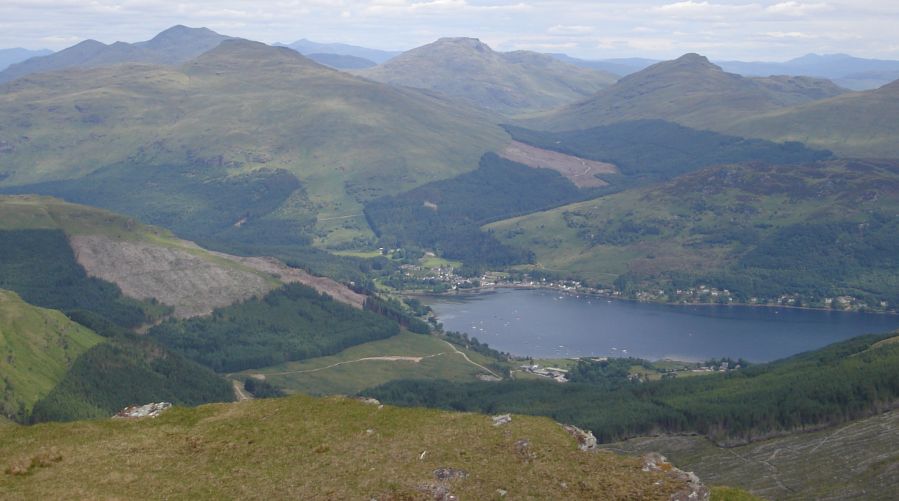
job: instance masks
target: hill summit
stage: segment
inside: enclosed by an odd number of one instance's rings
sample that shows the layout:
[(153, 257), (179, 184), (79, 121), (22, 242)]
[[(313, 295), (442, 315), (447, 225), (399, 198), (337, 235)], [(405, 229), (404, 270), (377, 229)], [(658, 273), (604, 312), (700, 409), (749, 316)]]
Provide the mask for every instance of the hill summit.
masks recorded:
[(383, 83), (426, 89), (464, 100), (480, 107), (510, 114), (549, 109), (584, 98), (614, 82), (618, 78), (611, 74), (574, 66), (547, 55), (526, 51), (504, 53), (495, 51), (477, 38), (441, 38), (435, 42), (406, 52), (377, 67), (358, 72), (363, 76)]

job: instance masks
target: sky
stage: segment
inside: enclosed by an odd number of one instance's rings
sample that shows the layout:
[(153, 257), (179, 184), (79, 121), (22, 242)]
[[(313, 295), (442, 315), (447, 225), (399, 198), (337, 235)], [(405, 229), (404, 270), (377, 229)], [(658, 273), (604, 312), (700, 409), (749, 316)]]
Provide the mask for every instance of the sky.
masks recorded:
[(531, 50), (563, 53), (589, 59), (624, 57), (673, 58), (687, 52), (698, 52), (718, 60), (749, 60), (782, 61), (809, 53), (847, 53), (861, 57), (899, 59), (899, 0), (752, 1), (748, 0), (637, 0), (601, 1), (545, 0), (196, 0), (188, 2), (164, 0), (0, 0), (0, 49), (13, 47), (63, 49), (89, 37), (107, 43), (118, 41), (134, 42), (148, 39), (160, 31), (177, 24), (209, 28), (223, 34), (267, 42), (292, 42), (301, 38), (322, 42), (342, 42), (382, 49), (405, 50), (448, 36), (475, 36), (498, 50)]

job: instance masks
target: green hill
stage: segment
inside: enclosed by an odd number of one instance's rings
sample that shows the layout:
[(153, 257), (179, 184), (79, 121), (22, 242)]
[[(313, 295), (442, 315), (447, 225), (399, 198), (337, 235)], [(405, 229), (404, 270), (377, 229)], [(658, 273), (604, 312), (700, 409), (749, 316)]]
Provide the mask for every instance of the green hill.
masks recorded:
[(842, 155), (867, 158), (877, 157), (890, 158), (899, 158), (899, 126), (894, 117), (899, 116), (899, 82), (894, 82), (878, 89), (864, 92), (848, 94), (747, 118), (727, 127), (727, 131), (750, 137), (757, 137), (780, 141), (800, 141), (814, 147), (828, 148)]
[(609, 73), (579, 67), (562, 62), (548, 55), (525, 51), (502, 53), (493, 51), (490, 47), (474, 38), (444, 38), (435, 42), (406, 52), (377, 67), (359, 71), (360, 75), (373, 80), (394, 85), (426, 89), (463, 100), (479, 107), (511, 115), (550, 109), (585, 98), (615, 82), (617, 77)]
[(643, 461), (606, 452), (579, 451), (576, 440), (550, 419), (516, 416), (506, 426), (494, 426), (489, 416), (370, 405), (352, 400), (290, 397), (168, 410), (155, 419), (95, 421), (25, 427), (0, 427), (0, 491), (12, 499), (46, 499), (76, 496), (88, 498), (180, 498), (203, 499), (238, 498), (365, 499), (446, 499), (449, 494), (464, 499), (616, 499), (667, 500), (686, 487), (686, 479), (663, 471), (642, 471)]
[(656, 186), (631, 190), (493, 224), (486, 227), (500, 242), (535, 252), (537, 267), (609, 286), (615, 285), (627, 294), (651, 291), (654, 298), (669, 301), (697, 300), (689, 291), (705, 285), (729, 290), (742, 302), (775, 300), (785, 294), (796, 294), (798, 304), (829, 306), (825, 299), (851, 295), (872, 307), (879, 307), (879, 301), (887, 301), (889, 308), (899, 304), (896, 257), (899, 198), (899, 166), (894, 162), (839, 161), (796, 165), (754, 164), (710, 167)]
[(722, 130), (737, 120), (794, 105), (835, 96), (846, 92), (829, 81), (805, 77), (783, 77), (749, 78), (725, 72), (702, 56), (695, 54), (687, 54), (675, 60), (659, 63), (623, 78), (610, 87), (582, 101), (524, 122), (528, 128), (555, 130), (576, 130), (623, 121), (646, 119), (661, 119), (700, 129)]
[[(372, 236), (361, 216), (362, 202), (475, 169), (482, 154), (500, 148), (509, 137), (487, 114), (416, 91), (378, 84), (318, 65), (289, 49), (232, 39), (180, 67), (125, 65), (34, 76), (4, 85), (0, 100), (0, 184), (17, 191), (51, 193), (81, 202), (121, 211), (151, 223), (166, 224), (165, 219), (180, 215), (194, 224), (175, 228), (183, 237), (198, 238), (222, 233), (218, 240), (298, 244), (308, 240), (334, 245)], [(223, 207), (224, 215), (211, 218), (211, 228), (199, 228), (199, 221)], [(57, 184), (34, 186), (52, 180)]]
[(0, 415), (22, 420), (29, 415), (35, 403), (48, 394), (64, 377), (77, 358), (94, 346), (103, 342), (103, 338), (86, 328), (70, 320), (60, 312), (36, 307), (24, 302), (17, 294), (0, 289), (0, 390)]

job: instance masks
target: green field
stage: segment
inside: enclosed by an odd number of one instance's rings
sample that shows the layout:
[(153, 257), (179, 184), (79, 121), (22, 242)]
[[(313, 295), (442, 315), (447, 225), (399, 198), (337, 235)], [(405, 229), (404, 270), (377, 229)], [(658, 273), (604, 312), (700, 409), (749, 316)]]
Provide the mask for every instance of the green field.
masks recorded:
[(103, 342), (103, 338), (92, 331), (70, 320), (58, 311), (35, 307), (22, 301), (16, 293), (0, 290), (0, 378), (0, 414), (18, 419), (27, 419), (35, 403), (48, 394), (65, 376), (68, 370), (78, 357), (94, 346)]
[[(278, 387), (292, 393), (353, 395), (365, 389), (398, 379), (426, 379), (460, 381), (476, 381), (477, 374), (487, 374), (484, 370), (468, 362), (446, 342), (434, 336), (415, 334), (404, 331), (399, 335), (383, 340), (366, 343), (345, 350), (336, 355), (246, 371), (232, 376), (265, 376), (265, 380)], [(493, 361), (477, 353), (457, 347), (476, 363), (486, 366)], [(359, 360), (373, 357), (407, 357), (419, 360)]]

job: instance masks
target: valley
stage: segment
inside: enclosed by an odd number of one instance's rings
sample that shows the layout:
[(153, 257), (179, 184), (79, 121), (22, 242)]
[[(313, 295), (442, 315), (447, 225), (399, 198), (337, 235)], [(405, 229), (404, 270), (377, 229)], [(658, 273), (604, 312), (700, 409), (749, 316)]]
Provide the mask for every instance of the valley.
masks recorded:
[[(672, 45), (666, 57), (584, 59), (563, 54), (555, 32), (612, 51), (615, 37), (568, 21), (514, 39), (494, 33), (433, 39), (452, 29), (394, 29), (396, 40), (420, 40), (407, 51), (379, 50), (348, 43), (262, 43), (238, 22), (218, 23), (241, 37), (179, 24), (139, 42), (108, 42), (101, 34), (57, 51), (0, 50), (0, 456), (0, 498), (49, 498), (560, 499), (710, 500), (891, 498), (899, 465), (896, 408), (899, 395), (899, 136), (895, 121), (899, 81), (881, 85), (899, 62), (834, 54), (766, 63), (722, 59), (727, 44)], [(368, 37), (378, 28), (361, 21), (404, 10), (430, 22), (475, 10), (512, 20), (534, 4), (394, 3), (340, 16)], [(296, 35), (274, 30), (264, 40), (297, 40)]]

